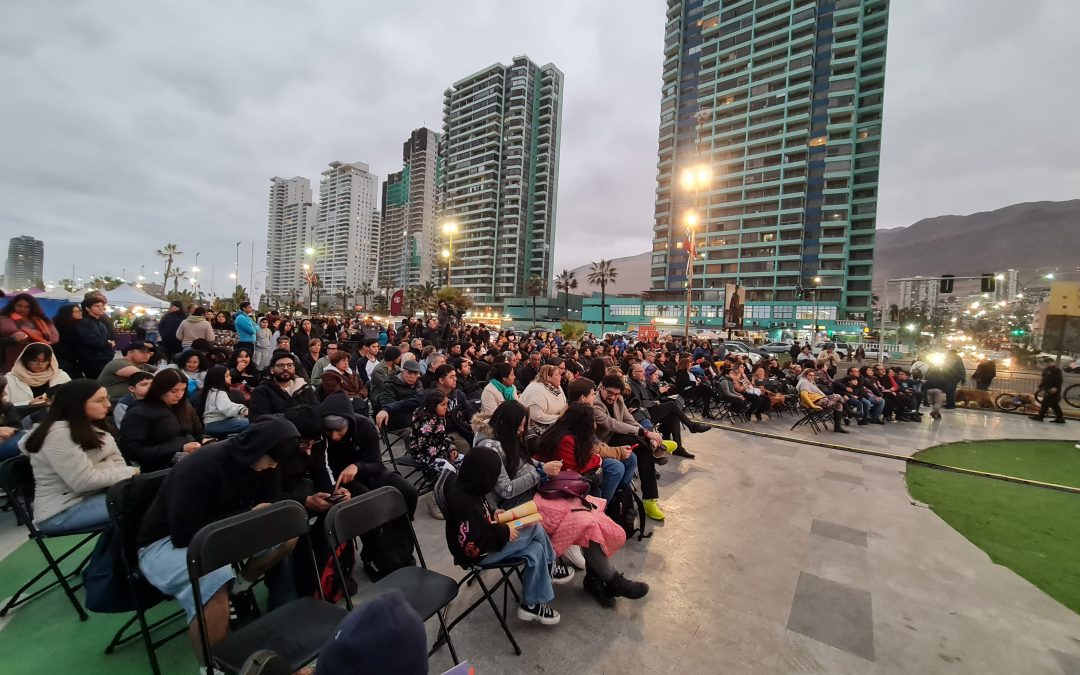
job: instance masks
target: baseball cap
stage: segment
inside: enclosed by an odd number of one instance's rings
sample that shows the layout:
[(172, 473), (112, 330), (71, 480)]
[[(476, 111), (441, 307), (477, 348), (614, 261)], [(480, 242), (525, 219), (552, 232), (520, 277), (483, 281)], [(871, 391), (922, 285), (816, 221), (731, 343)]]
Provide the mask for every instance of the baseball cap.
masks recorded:
[(136, 350), (150, 352), (154, 351), (154, 347), (150, 342), (139, 340), (134, 340), (125, 347), (123, 351), (125, 355), (132, 350)]

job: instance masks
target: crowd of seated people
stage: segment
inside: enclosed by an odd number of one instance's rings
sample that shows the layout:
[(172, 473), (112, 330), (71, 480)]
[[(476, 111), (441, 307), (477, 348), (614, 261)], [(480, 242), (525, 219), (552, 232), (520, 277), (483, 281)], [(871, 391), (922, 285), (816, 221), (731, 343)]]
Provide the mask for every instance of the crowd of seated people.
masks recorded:
[[(618, 569), (618, 551), (626, 544), (626, 529), (608, 515), (607, 507), (627, 491), (639, 493), (644, 517), (664, 521), (658, 472), (673, 456), (688, 462), (696, 457), (684, 444), (684, 432), (703, 433), (713, 428), (692, 418), (692, 408), (710, 418), (721, 405), (748, 420), (767, 421), (771, 413), (800, 406), (829, 413), (839, 433), (848, 425), (918, 420), (921, 384), (900, 368), (866, 367), (838, 372), (833, 360), (802, 359), (783, 367), (773, 358), (752, 367), (745, 355), (727, 351), (722, 357), (707, 343), (683, 348), (670, 343), (566, 342), (559, 331), (528, 336), (430, 320), (381, 326), (368, 321), (287, 320), (272, 313), (256, 318), (249, 304), (231, 316), (175, 306), (159, 321), (160, 342), (133, 341), (119, 357), (100, 307), (105, 300), (94, 295), (82, 306), (96, 324), (71, 332), (38, 327), (39, 341), (11, 332), (18, 351), (0, 389), (48, 406), (30, 431), (8, 405), (0, 408), (0, 449), (29, 454), (37, 486), (34, 520), (45, 533), (105, 525), (104, 489), (139, 472), (169, 471), (161, 492), (144, 515), (138, 538), (140, 570), (149, 582), (179, 602), (188, 615), (193, 643), (200, 644), (194, 608), (202, 604), (211, 643), (228, 634), (237, 596), (263, 580), (270, 589), (270, 607), (320, 590), (311, 586), (310, 562), (294, 553), (295, 540), (267, 550), (241, 567), (217, 569), (200, 582), (202, 597), (194, 598), (187, 576), (186, 548), (199, 528), (230, 515), (284, 499), (296, 500), (318, 522), (335, 503), (387, 485), (403, 494), (410, 518), (416, 514), (421, 489), (385, 462), (380, 428), (404, 436), (421, 478), (430, 486), (445, 470), (452, 473), (442, 508), (427, 496), (429, 515), (444, 520), (448, 552), (460, 566), (525, 559), (519, 619), (554, 626), (561, 618), (552, 604), (557, 586), (573, 582), (576, 569), (584, 571), (583, 589), (602, 606), (647, 595), (648, 584), (626, 578)], [(502, 511), (533, 501), (544, 520), (522, 528), (497, 522)], [(364, 541), (360, 559), (373, 580), (391, 571), (375, 539)], [(56, 358), (63, 335), (92, 338), (94, 349), (68, 344), (79, 377), (72, 379)], [(568, 496), (547, 489), (572, 474), (587, 483), (587, 493)], [(308, 543), (322, 562), (333, 552), (314, 526)], [(36, 311), (23, 302), (16, 317), (22, 327)]]

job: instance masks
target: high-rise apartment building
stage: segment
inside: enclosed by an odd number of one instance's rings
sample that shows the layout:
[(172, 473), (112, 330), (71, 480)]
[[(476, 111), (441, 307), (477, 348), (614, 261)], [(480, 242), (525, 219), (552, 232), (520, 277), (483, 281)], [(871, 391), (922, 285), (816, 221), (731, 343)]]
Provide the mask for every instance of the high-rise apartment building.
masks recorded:
[(28, 288), (43, 280), (44, 242), (25, 235), (11, 238), (9, 242), (4, 274), (4, 287), (9, 290), (22, 289)]
[(314, 244), (314, 229), (316, 221), (316, 207), (312, 201), (312, 191), (309, 179), (299, 176), (289, 179), (272, 177), (269, 198), (267, 240), (267, 279), (266, 292), (274, 298), (282, 300), (289, 297), (300, 297), (306, 284), (302, 267), (306, 248)]
[(317, 222), (315, 227), (313, 252), (306, 260), (307, 264), (313, 264), (321, 285), (319, 293), (323, 297), (337, 295), (343, 289), (351, 289), (354, 294), (363, 282), (375, 284), (378, 266), (380, 223), (378, 207), (378, 177), (370, 171), (368, 165), (362, 162), (346, 163), (334, 161), (322, 172)]
[[(441, 222), (454, 221), (458, 229), (452, 240), (451, 285), (470, 289), (477, 304), (499, 304), (503, 298), (523, 296), (525, 280), (534, 275), (550, 282), (556, 216), (563, 77), (563, 73), (551, 63), (539, 67), (525, 56), (516, 56), (508, 66), (497, 63), (455, 82), (444, 94), (443, 138), (439, 147), (445, 168), (440, 182)], [(439, 249), (448, 248), (451, 242), (443, 241)]]
[(442, 169), (438, 156), (439, 134), (426, 128), (421, 128), (413, 131), (403, 147), (403, 166), (401, 171), (389, 175), (382, 188), (382, 233), (379, 256), (379, 277), (402, 287), (439, 280), (438, 270), (439, 234), (436, 226), (437, 184)]
[(897, 282), (897, 291), (899, 298), (896, 302), (898, 309), (910, 308), (931, 310), (938, 305), (939, 297), (939, 279), (923, 279), (917, 277)]
[(869, 319), (889, 0), (668, 0), (665, 40), (651, 288), (655, 297), (683, 300), (687, 281), (687, 216), (696, 216), (693, 300), (699, 317), (723, 310), (725, 283), (740, 284), (745, 290), (745, 325), (792, 326), (786, 321), (812, 318), (816, 306), (819, 319)]

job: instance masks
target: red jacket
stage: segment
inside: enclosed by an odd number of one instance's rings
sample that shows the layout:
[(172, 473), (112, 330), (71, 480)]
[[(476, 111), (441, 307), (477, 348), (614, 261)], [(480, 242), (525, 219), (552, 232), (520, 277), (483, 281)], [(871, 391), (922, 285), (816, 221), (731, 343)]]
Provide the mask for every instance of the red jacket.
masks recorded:
[(562, 460), (563, 464), (563, 470), (571, 470), (583, 474), (601, 467), (601, 457), (597, 454), (592, 454), (586, 466), (582, 468), (577, 465), (575, 457), (576, 442), (573, 436), (568, 434), (562, 437), (557, 445), (556, 458)]

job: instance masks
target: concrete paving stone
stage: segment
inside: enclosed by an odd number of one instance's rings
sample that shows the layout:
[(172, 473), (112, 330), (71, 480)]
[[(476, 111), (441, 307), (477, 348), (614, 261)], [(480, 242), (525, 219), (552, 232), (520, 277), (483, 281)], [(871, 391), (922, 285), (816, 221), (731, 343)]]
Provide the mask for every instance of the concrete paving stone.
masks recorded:
[(863, 485), (863, 478), (860, 476), (833, 471), (825, 471), (823, 474), (823, 478), (830, 480), (846, 482), (855, 485)]
[(836, 451), (828, 452), (828, 458), (834, 460), (842, 461), (857, 464), (862, 464), (863, 460), (860, 455), (847, 452)]
[(871, 595), (868, 591), (803, 572), (800, 575), (789, 618), (786, 625), (788, 629), (854, 654), (872, 662), (875, 658), (873, 615)]
[(770, 446), (763, 449), (765, 453), (791, 458), (795, 457), (799, 452), (799, 447), (794, 444), (789, 444), (779, 445)]
[(1052, 654), (1057, 661), (1065, 675), (1080, 675), (1080, 653), (1074, 654), (1066, 653), (1056, 650), (1051, 650)]
[(827, 537), (865, 548), (867, 547), (867, 531), (853, 528), (819, 519), (813, 519), (810, 532), (819, 536)]
[(802, 571), (819, 577), (858, 588), (873, 590), (877, 581), (874, 570), (869, 562), (868, 550), (845, 542), (829, 538), (815, 536), (810, 538), (805, 555), (802, 560)]

